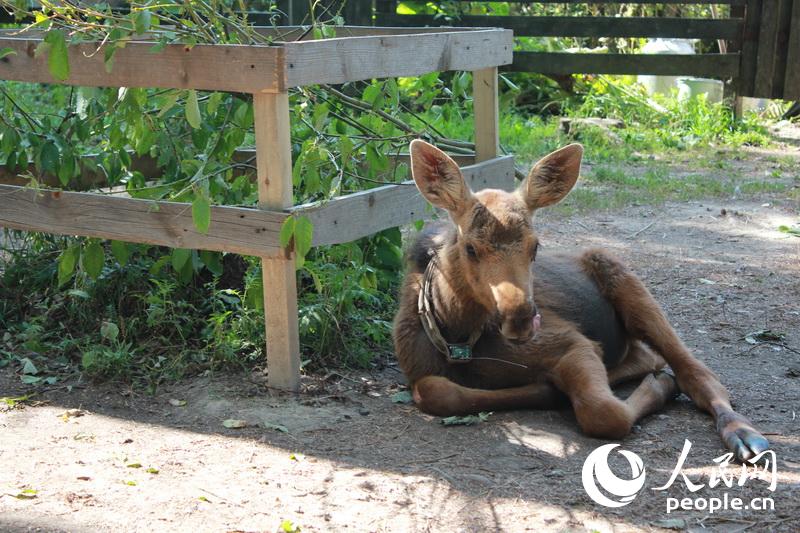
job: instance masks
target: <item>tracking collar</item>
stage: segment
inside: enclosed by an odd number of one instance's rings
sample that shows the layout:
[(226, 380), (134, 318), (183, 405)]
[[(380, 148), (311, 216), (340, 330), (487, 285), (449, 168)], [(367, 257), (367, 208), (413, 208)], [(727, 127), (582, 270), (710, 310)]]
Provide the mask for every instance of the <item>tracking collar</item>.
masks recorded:
[(472, 360), (474, 346), (482, 334), (482, 327), (472, 333), (466, 343), (448, 343), (440, 331), (433, 308), (432, 291), (433, 272), (437, 267), (437, 255), (433, 255), (425, 270), (418, 298), (418, 311), (423, 328), (428, 338), (437, 350), (446, 356), (449, 363), (466, 363)]

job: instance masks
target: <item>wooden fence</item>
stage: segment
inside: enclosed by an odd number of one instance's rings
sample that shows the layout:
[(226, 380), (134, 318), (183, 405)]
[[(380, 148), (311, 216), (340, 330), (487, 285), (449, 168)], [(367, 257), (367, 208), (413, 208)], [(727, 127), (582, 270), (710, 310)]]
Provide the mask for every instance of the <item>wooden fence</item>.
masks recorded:
[[(513, 64), (503, 70), (533, 72), (554, 75), (566, 75), (575, 73), (677, 75), (696, 76), (731, 80), (737, 95), (770, 98), (800, 99), (800, 0), (637, 0), (635, 4), (691, 4), (730, 5), (730, 14), (725, 18), (620, 17), (462, 15), (452, 19), (452, 24), (470, 27), (501, 27), (513, 30), (515, 37), (631, 37), (697, 39), (725, 42), (724, 53), (708, 53), (685, 55), (611, 54), (515, 51)], [(375, 24), (381, 26), (440, 26), (447, 23), (431, 15), (397, 14), (397, 0), (375, 0)], [(615, 3), (608, 0), (560, 0), (541, 0), (541, 4), (588, 3), (596, 4)], [(511, 4), (526, 4), (531, 0), (512, 0)]]
[[(458, 70), (473, 71), (476, 155), (462, 157), (464, 177), (476, 188), (495, 187), (510, 189), (514, 183), (513, 158), (498, 155), (497, 104), (497, 67), (512, 62), (513, 32), (500, 29), (384, 29), (339, 27), (337, 39), (312, 40), (306, 28), (263, 28), (263, 32), (281, 35), (271, 46), (169, 45), (153, 54), (153, 41), (130, 42), (116, 53), (113, 71), (106, 72), (101, 54), (83, 54), (95, 50), (99, 43), (69, 47), (70, 75), (64, 84), (109, 87), (151, 87), (246, 92), (253, 94), (259, 205), (252, 208), (213, 206), (208, 233), (198, 233), (192, 221), (191, 204), (148, 200), (86, 192), (26, 188), (16, 176), (0, 175), (0, 227), (71, 235), (96, 237), (182, 248), (231, 252), (262, 257), (269, 384), (275, 388), (298, 389), (300, 362), (294, 251), (280, 247), (279, 231), (289, 213), (302, 213), (314, 222), (313, 245), (347, 242), (389, 228), (426, 218), (426, 203), (411, 182), (384, 186), (340, 197), (324, 203), (293, 206), (289, 100), (287, 91), (293, 87), (324, 83), (332, 84), (375, 78), (416, 76), (435, 71)], [(0, 30), (0, 46), (17, 52), (0, 59), (0, 80), (58, 83), (50, 76), (45, 57), (33, 53), (41, 42), (40, 36), (14, 36), (7, 30)], [(85, 177), (91, 189), (91, 176)]]

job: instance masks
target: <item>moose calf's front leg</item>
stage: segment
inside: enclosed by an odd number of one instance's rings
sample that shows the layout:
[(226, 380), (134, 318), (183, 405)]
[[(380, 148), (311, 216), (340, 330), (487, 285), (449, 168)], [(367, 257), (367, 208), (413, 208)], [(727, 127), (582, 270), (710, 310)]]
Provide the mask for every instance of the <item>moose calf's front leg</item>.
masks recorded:
[(634, 421), (632, 412), (623, 401), (615, 397), (608, 383), (607, 372), (593, 345), (586, 340), (572, 347), (559, 361), (553, 370), (555, 385), (569, 396), (579, 425), (585, 434), (593, 437), (615, 439), (620, 439), (628, 434)]
[(558, 405), (562, 396), (558, 390), (548, 383), (542, 382), (519, 387), (492, 390), (471, 388), (460, 385), (443, 376), (425, 376), (413, 384), (413, 398), (418, 407), (422, 411), (435, 416), (461, 416), (486, 411), (494, 411), (523, 408), (550, 409)]
[(609, 385), (608, 375), (600, 356), (589, 342), (585, 341), (572, 348), (559, 362), (555, 368), (556, 384), (570, 396), (579, 425), (588, 436), (613, 439), (621, 439), (629, 433), (632, 426), (639, 419), (660, 409), (678, 391), (675, 381), (669, 374), (654, 375), (648, 374), (630, 396), (624, 401), (615, 397)]

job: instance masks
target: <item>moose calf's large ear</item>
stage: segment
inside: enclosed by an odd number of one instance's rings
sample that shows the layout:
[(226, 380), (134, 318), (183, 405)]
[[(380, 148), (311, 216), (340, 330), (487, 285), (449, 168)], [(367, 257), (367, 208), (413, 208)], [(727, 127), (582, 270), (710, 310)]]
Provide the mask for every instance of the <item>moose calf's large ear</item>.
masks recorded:
[(574, 186), (579, 176), (583, 151), (583, 147), (579, 144), (570, 144), (546, 156), (536, 163), (529, 175), (519, 188), (518, 192), (524, 199), (530, 211), (556, 203), (563, 199)]
[(428, 143), (421, 140), (413, 140), (410, 145), (412, 175), (418, 189), (431, 204), (444, 209), (453, 214), (458, 215), (463, 212), (472, 197), (472, 193), (467, 185), (457, 164), (445, 153)]

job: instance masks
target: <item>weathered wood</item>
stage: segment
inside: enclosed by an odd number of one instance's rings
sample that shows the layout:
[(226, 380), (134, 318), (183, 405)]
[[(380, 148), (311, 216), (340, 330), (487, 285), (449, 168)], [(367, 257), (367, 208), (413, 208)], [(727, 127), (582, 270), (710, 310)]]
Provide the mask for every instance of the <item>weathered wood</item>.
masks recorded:
[[(417, 190), (413, 181), (409, 180), (400, 184), (383, 186), (336, 198), (324, 203), (306, 204), (293, 208), (291, 212), (308, 217), (314, 225), (314, 245), (327, 245), (348, 242), (388, 228), (400, 226), (419, 220), (430, 218), (433, 212), (426, 201)], [(462, 173), (472, 189), (499, 188), (510, 190), (514, 187), (514, 165), (512, 156), (503, 156), (498, 158), (462, 168)]]
[(34, 52), (42, 39), (8, 37), (7, 33), (0, 38), (0, 49), (11, 48), (16, 53), (0, 59), (0, 79), (44, 83), (59, 83), (84, 86), (169, 88), (215, 90), (241, 92), (278, 91), (284, 50), (279, 46), (197, 45), (191, 47), (178, 44), (165, 46), (160, 52), (153, 52), (154, 43), (145, 41), (128, 43), (125, 48), (117, 50), (111, 72), (107, 72), (104, 63), (104, 53), (93, 43), (85, 43), (68, 47), (70, 75), (63, 83), (53, 79), (47, 67), (46, 56), (35, 57)]
[(788, 46), (790, 37), (790, 30), (793, 0), (779, 0), (778, 9), (778, 25), (774, 40), (774, 62), (771, 85), (772, 94), (771, 98), (779, 99), (784, 98), (784, 83), (787, 67)]
[[(738, 40), (742, 34), (743, 21), (739, 19), (711, 19), (654, 17), (548, 16), (506, 16), (484, 15), (462, 15), (445, 24), (460, 27), (500, 27), (513, 30), (515, 36), (562, 37), (664, 37), (694, 39), (715, 39)], [(378, 23), (388, 25), (433, 26), (442, 26), (445, 21), (432, 15), (411, 15), (390, 14), (378, 16)]]
[(488, 67), (508, 64), (512, 62), (513, 34), (510, 30), (490, 29), (472, 31), (367, 37), (338, 38), (315, 41), (285, 43), (286, 87), (294, 87), (322, 83), (334, 84), (374, 78), (414, 76), (435, 71), (460, 70), (474, 70)]
[[(47, 173), (39, 173), (34, 163), (29, 163), (27, 169), (20, 171), (11, 171), (4, 165), (0, 165), (0, 184), (25, 186), (31, 182), (27, 175), (34, 176), (41, 185), (54, 188), (62, 188), (62, 184), (57, 176)], [(104, 172), (91, 167), (83, 162), (87, 160), (97, 158), (96, 153), (80, 157), (80, 175), (73, 179), (63, 188), (74, 191), (82, 191), (100, 188), (108, 185), (108, 179)], [(130, 170), (141, 172), (146, 179), (154, 179), (162, 175), (156, 159), (147, 155), (141, 156), (131, 153), (131, 161)]]
[(742, 96), (753, 96), (755, 88), (755, 79), (759, 37), (761, 10), (762, 0), (747, 0), (745, 22), (742, 39), (741, 56), (741, 67), (738, 84), (737, 92)]
[(737, 77), (739, 70), (739, 54), (712, 54), (678, 55), (620, 54), (561, 53), (529, 52), (516, 52), (514, 63), (509, 67), (504, 67), (500, 70), (532, 72), (551, 74), (591, 73), (596, 74), (635, 74), (699, 76), (723, 79)]
[(0, 227), (68, 235), (76, 235), (158, 245), (170, 247), (233, 252), (246, 255), (273, 256), (281, 252), (279, 245), (279, 230), (286, 217), (286, 213), (243, 208), (216, 206), (211, 208), (211, 223), (208, 233), (204, 235), (196, 230), (192, 219), (191, 204), (135, 199), (89, 193), (42, 190), (0, 184)]
[(790, 35), (787, 47), (787, 54), (786, 71), (784, 85), (783, 98), (787, 100), (800, 100), (800, 0), (794, 0), (791, 20)]
[[(267, 354), (268, 384), (273, 388), (298, 391), (300, 383), (300, 359), (296, 279), (294, 251), (286, 250), (284, 255), (277, 257), (262, 257), (262, 266)], [(290, 125), (288, 94), (284, 92), (276, 94), (254, 94), (254, 115), (257, 161), (257, 181), (260, 206), (265, 209), (281, 210), (292, 206), (292, 171)]]
[(775, 67), (775, 42), (778, 26), (779, 4), (780, 0), (762, 0), (762, 6), (756, 67), (754, 91), (753, 97), (772, 98), (772, 84)]
[(498, 73), (497, 67), (473, 71), (473, 104), (476, 162), (478, 163), (492, 159), (498, 155), (499, 143)]

